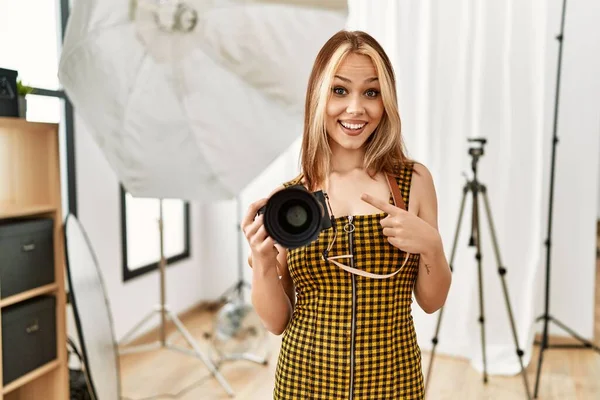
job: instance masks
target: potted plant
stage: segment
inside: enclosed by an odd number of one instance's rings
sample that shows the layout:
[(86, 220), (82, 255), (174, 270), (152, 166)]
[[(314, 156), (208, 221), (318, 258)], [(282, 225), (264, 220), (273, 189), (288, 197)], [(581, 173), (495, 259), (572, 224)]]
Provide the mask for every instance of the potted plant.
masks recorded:
[(19, 118), (26, 118), (27, 108), (27, 103), (26, 96), (33, 92), (33, 88), (24, 84), (21, 80), (17, 80), (17, 88), (18, 100)]

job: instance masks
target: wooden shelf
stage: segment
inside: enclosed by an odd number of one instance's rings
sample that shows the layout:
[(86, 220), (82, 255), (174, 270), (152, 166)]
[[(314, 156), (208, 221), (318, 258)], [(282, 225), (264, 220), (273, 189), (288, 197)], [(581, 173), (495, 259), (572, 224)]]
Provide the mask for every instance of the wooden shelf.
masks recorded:
[(43, 286), (21, 293), (11, 296), (5, 299), (0, 300), (0, 308), (2, 308), (36, 297), (42, 295), (52, 293), (58, 290), (58, 285), (55, 283)]
[(38, 215), (51, 213), (56, 211), (56, 207), (52, 205), (32, 205), (30, 206), (14, 206), (4, 207), (0, 208), (0, 219), (4, 219), (26, 217), (34, 216)]
[(37, 379), (59, 367), (60, 363), (59, 360), (54, 360), (38, 368), (23, 376), (3, 387), (2, 393), (5, 394), (9, 393)]
[[(46, 364), (4, 386), (0, 379), (0, 400), (25, 400), (30, 399), (61, 400), (69, 398), (69, 375), (66, 345), (67, 338), (66, 325), (65, 265), (62, 211), (58, 124), (36, 123), (17, 118), (0, 118), (0, 223), (15, 219), (52, 218), (53, 224), (54, 280), (49, 284), (0, 300), (0, 310), (4, 311), (6, 307), (17, 304), (41, 295), (54, 295), (56, 299), (56, 360)], [(15, 343), (3, 343), (4, 337), (0, 323), (0, 378), (3, 370), (11, 366), (3, 365), (2, 348), (6, 346), (13, 346)]]
[(52, 129), (58, 125), (56, 123), (38, 122), (27, 121), (26, 119), (13, 117), (0, 117), (0, 128), (23, 130), (32, 131), (44, 131), (48, 129), (48, 128)]

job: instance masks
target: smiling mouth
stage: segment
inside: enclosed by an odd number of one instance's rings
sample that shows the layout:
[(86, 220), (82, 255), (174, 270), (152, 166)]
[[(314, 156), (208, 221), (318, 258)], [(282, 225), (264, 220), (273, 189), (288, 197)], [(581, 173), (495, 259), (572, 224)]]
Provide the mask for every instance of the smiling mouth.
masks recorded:
[(357, 124), (358, 123), (349, 123), (341, 121), (339, 121), (340, 125), (346, 129), (352, 131), (359, 131), (363, 129), (366, 125), (367, 123), (365, 122)]

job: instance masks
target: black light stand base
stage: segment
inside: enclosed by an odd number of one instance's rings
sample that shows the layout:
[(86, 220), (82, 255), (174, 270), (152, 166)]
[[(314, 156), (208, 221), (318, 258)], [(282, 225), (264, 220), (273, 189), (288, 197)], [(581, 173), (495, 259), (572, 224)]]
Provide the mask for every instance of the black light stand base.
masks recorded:
[[(545, 319), (556, 325), (566, 332), (575, 339), (582, 343), (580, 344), (551, 344), (547, 343), (544, 347), (545, 349), (552, 348), (575, 349), (592, 349), (600, 354), (600, 346), (596, 345), (590, 341), (584, 338), (568, 327), (566, 325), (550, 315), (546, 316), (542, 315), (536, 319), (536, 323)], [(539, 341), (535, 341), (535, 345), (543, 345), (543, 340)]]
[[(600, 347), (588, 340), (584, 338), (566, 325), (550, 315), (542, 315), (536, 319), (536, 322), (544, 321), (544, 333), (540, 341), (535, 341), (535, 344), (540, 346), (540, 350), (536, 375), (536, 379), (534, 391), (534, 399), (538, 399), (538, 393), (542, 367), (544, 352), (552, 348), (563, 349), (587, 349), (595, 351), (600, 354)], [(548, 336), (548, 323), (553, 323), (566, 332), (572, 337), (580, 342), (582, 344), (550, 344)]]

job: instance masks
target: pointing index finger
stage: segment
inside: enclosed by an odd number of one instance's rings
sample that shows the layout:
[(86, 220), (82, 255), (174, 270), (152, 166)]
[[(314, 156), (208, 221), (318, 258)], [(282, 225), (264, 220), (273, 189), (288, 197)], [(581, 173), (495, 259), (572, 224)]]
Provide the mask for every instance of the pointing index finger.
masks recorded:
[(388, 203), (381, 200), (370, 195), (365, 193), (360, 198), (367, 203), (388, 214), (393, 215), (397, 214), (398, 208)]

